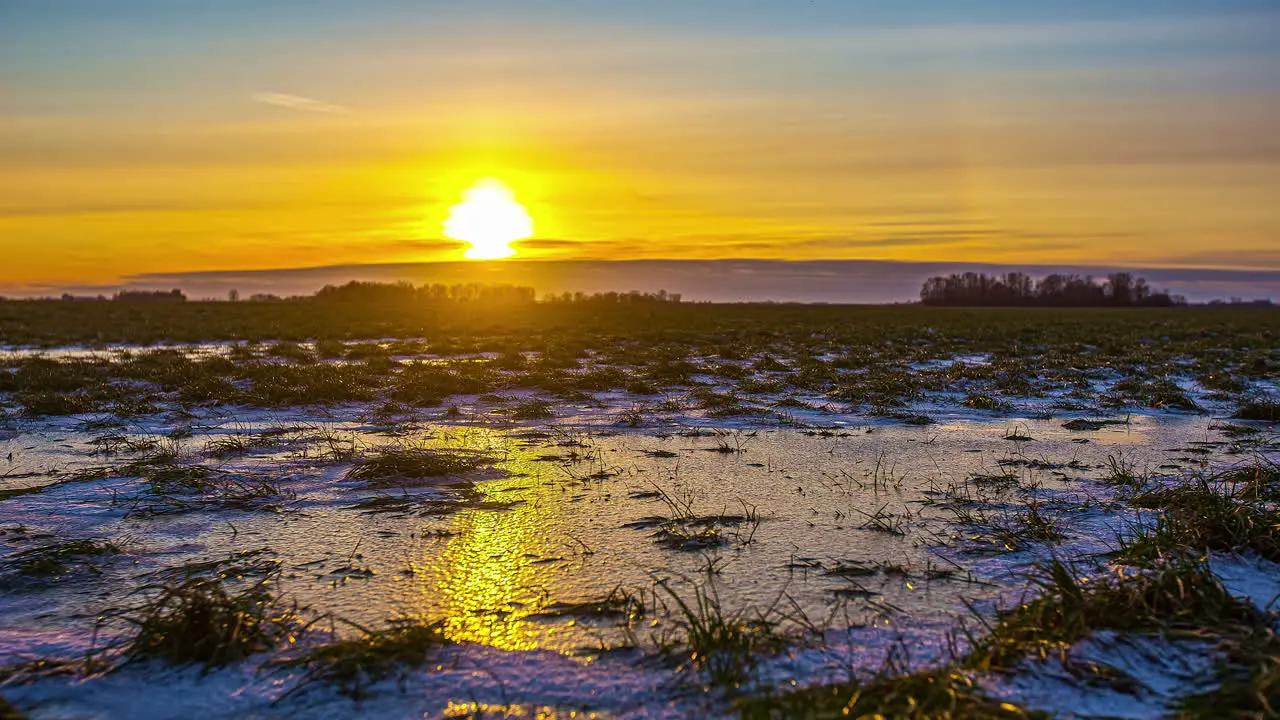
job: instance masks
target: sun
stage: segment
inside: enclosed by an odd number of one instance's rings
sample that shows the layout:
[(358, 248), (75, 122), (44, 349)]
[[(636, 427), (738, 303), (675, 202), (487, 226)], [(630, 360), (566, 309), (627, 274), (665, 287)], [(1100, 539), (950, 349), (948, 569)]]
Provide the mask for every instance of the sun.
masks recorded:
[(442, 223), (445, 237), (466, 242), (471, 245), (464, 253), (464, 258), (480, 260), (507, 258), (516, 254), (510, 243), (533, 236), (533, 220), (524, 206), (517, 202), (513, 192), (498, 179), (485, 178), (477, 181), (463, 193), (463, 201), (451, 207), (449, 217)]

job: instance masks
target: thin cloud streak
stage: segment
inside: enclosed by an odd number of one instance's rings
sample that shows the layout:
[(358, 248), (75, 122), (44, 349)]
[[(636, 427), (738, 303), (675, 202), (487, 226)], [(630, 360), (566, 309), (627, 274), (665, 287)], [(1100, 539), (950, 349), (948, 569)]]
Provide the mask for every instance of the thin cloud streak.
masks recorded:
[(349, 108), (298, 95), (272, 92), (262, 92), (253, 94), (251, 98), (255, 101), (269, 105), (296, 110), (318, 113), (341, 115), (349, 115), (353, 113)]

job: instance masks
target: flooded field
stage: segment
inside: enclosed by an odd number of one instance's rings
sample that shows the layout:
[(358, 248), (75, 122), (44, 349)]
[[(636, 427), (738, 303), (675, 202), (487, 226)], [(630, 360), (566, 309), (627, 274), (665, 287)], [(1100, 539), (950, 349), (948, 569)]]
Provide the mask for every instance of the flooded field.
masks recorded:
[(442, 343), (425, 340), (205, 343), (197, 346), (7, 349), (0, 384), (7, 409), (0, 422), (0, 687), (2, 698), (29, 718), (310, 717), (853, 717), (1204, 716), (1208, 706), (1246, 717), (1268, 717), (1280, 688), (1274, 607), (1280, 591), (1280, 437), (1275, 426), (1277, 350), (1265, 344), (1214, 351), (1203, 339), (1124, 344), (1124, 354), (1092, 344), (989, 343), (981, 352), (930, 328), (872, 346), (818, 333), (740, 343)]

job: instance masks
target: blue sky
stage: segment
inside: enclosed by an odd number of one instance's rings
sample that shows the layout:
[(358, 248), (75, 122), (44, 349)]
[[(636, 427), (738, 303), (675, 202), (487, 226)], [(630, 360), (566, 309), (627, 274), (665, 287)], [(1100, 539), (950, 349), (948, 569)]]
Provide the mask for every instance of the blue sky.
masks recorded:
[(1280, 190), (1280, 7), (1271, 2), (1184, 0), (1125, 2), (650, 1), (628, 2), (241, 0), (6, 0), (0, 4), (0, 245), (16, 260), (0, 271), (0, 285), (97, 282), (138, 273), (260, 269), (308, 264), (452, 259), (461, 249), (439, 236), (440, 215), (479, 174), (500, 175), (533, 208), (539, 236), (522, 248), (527, 258), (826, 258), (1280, 268), (1274, 200)]

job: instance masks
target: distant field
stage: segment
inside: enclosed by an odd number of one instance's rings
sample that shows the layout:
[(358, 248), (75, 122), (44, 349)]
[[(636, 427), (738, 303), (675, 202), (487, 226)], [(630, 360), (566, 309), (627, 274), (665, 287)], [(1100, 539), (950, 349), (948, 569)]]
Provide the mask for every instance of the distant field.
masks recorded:
[(491, 305), (460, 303), (412, 306), (306, 302), (221, 302), (145, 303), (26, 301), (0, 301), (0, 343), (9, 345), (136, 344), (246, 340), (366, 339), (521, 334), (575, 338), (598, 337), (650, 338), (797, 337), (818, 332), (851, 342), (916, 336), (927, 330), (938, 340), (977, 343), (990, 341), (1073, 342), (1114, 345), (1137, 340), (1211, 343), (1241, 341), (1254, 348), (1275, 346), (1280, 330), (1280, 311), (1269, 309), (1176, 308), (1172, 309), (1046, 308), (934, 308), (915, 306), (651, 303), (634, 304), (574, 303)]
[[(307, 301), (275, 303), (0, 303), (0, 343), (9, 346), (142, 346), (175, 343), (233, 343), (215, 356), (133, 354), (115, 363), (99, 357), (60, 366), (26, 365), (0, 381), (25, 406), (67, 411), (104, 407), (124, 396), (139, 406), (173, 397), (263, 406), (370, 399), (389, 392), (388, 401), (426, 398), (437, 404), (461, 388), (480, 394), (522, 388), (564, 394), (618, 390), (662, 392), (682, 385), (705, 365), (729, 381), (748, 377), (732, 363), (747, 359), (758, 369), (783, 371), (766, 382), (739, 382), (728, 405), (749, 403), (753, 394), (825, 393), (870, 413), (896, 413), (932, 395), (951, 397), (961, 387), (967, 407), (993, 410), (1034, 397), (1061, 409), (1134, 406), (1151, 409), (1199, 410), (1189, 385), (1219, 403), (1244, 402), (1280, 372), (1280, 312), (1268, 310), (1158, 309), (934, 309), (910, 306), (723, 305), (658, 303), (630, 305), (580, 304), (452, 305), (402, 308)], [(436, 358), (429, 369), (390, 359)], [(980, 358), (981, 364), (937, 365), (965, 356)], [(479, 364), (466, 357), (479, 353), (498, 355)], [(453, 379), (418, 379), (427, 370)], [(367, 341), (400, 339), (392, 345)]]

